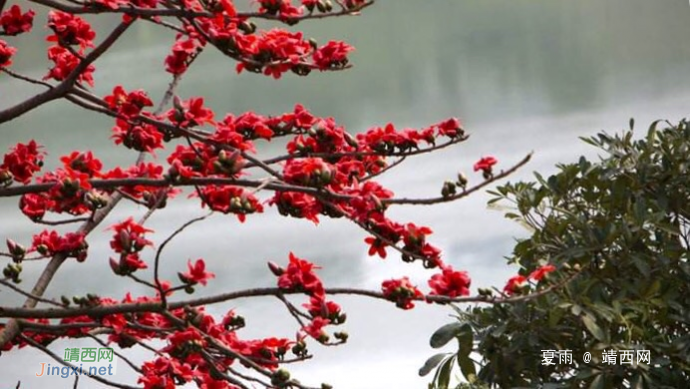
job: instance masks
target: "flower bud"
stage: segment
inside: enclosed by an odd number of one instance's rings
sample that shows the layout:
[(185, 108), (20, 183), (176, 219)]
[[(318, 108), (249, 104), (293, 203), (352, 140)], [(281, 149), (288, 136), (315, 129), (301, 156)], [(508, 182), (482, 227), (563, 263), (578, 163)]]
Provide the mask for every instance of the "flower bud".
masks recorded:
[(123, 274), (120, 263), (113, 258), (112, 257), (109, 259), (109, 263), (111, 268), (116, 275), (123, 275)]
[(49, 251), (47, 246), (43, 244), (39, 244), (41, 245), (36, 246), (36, 249), (41, 255), (46, 256), (49, 254)]
[(0, 170), (0, 186), (8, 186), (12, 183), (13, 177), (10, 171), (8, 170), (2, 169), (4, 170)]
[(280, 386), (285, 383), (290, 379), (290, 373), (286, 370), (281, 368), (274, 372), (271, 378), (271, 382), (273, 385)]
[(232, 317), (227, 323), (228, 328), (225, 329), (228, 329), (231, 327), (237, 329), (245, 327), (246, 323), (244, 317), (239, 315)]
[(456, 184), (450, 181), (445, 181), (441, 191), (442, 197), (447, 198), (452, 196), (456, 194)]
[(462, 187), (462, 188), (466, 187), (468, 183), (468, 179), (466, 175), (464, 173), (460, 172), (457, 177), (458, 181), (457, 182), (458, 186)]
[(242, 30), (245, 34), (251, 34), (255, 32), (257, 27), (256, 26), (253, 22), (248, 21), (244, 21), (238, 25), (238, 29)]
[(132, 248), (131, 240), (129, 235), (127, 231), (121, 230), (118, 235), (118, 238), (122, 247), (124, 252), (129, 252)]
[(183, 273), (179, 272), (177, 274), (180, 281), (185, 284), (189, 284), (193, 282), (193, 281), (187, 278)]
[(6, 242), (9, 252), (12, 256), (13, 261), (18, 263), (22, 261), (26, 253), (26, 248), (21, 245), (17, 243), (10, 239), (7, 239)]
[(275, 263), (271, 261), (269, 261), (268, 264), (268, 266), (271, 272), (276, 276), (281, 276), (285, 271), (284, 269)]
[(334, 335), (334, 337), (344, 343), (346, 342), (349, 337), (349, 334), (346, 332), (335, 332)]
[(87, 251), (85, 250), (82, 250), (78, 251), (75, 257), (78, 262), (80, 262), (80, 263), (85, 261), (88, 255)]
[(85, 202), (89, 208), (89, 209), (94, 210), (102, 208), (108, 203), (107, 198), (103, 195), (95, 191), (90, 191), (85, 194), (84, 199)]
[(304, 357), (307, 353), (306, 343), (302, 341), (299, 341), (293, 346), (291, 350), (293, 354), (299, 357)]

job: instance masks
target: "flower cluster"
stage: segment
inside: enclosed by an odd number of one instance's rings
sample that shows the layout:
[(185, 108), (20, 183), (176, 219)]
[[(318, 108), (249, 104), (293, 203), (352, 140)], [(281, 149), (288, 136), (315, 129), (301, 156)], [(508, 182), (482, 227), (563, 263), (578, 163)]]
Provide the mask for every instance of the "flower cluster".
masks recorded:
[(508, 295), (512, 295), (516, 294), (521, 293), (522, 288), (528, 280), (533, 280), (539, 282), (545, 278), (548, 274), (556, 270), (556, 266), (548, 264), (539, 267), (532, 272), (528, 276), (518, 275), (514, 276), (509, 279), (503, 289), (504, 293)]
[(120, 260), (110, 259), (110, 266), (114, 273), (118, 275), (128, 275), (140, 269), (147, 269), (146, 263), (140, 258), (139, 253), (147, 246), (151, 246), (152, 242), (143, 237), (146, 233), (153, 232), (153, 230), (148, 229), (137, 223), (130, 217), (124, 221), (113, 225), (109, 229), (115, 231), (109, 245), (116, 253), (120, 254)]
[[(134, 178), (157, 179), (162, 179), (164, 170), (163, 166), (152, 163), (140, 163), (123, 170), (121, 167), (117, 167), (102, 175), (104, 179), (123, 179)], [(159, 196), (171, 197), (178, 193), (178, 190), (154, 187), (150, 187), (142, 185), (126, 186), (121, 187), (118, 189), (131, 197), (138, 200), (143, 199), (149, 207), (153, 207), (159, 200)], [(158, 205), (162, 207), (164, 202)]]
[(2, 164), (0, 164), (0, 186), (9, 185), (13, 180), (20, 183), (26, 184), (30, 182), (34, 174), (40, 170), (43, 164), (43, 159), (44, 153), (39, 150), (41, 147), (33, 139), (26, 144), (20, 143), (16, 144), (9, 153), (5, 154), (3, 158)]
[(222, 186), (210, 185), (200, 188), (199, 195), (202, 200), (202, 205), (208, 205), (210, 209), (227, 214), (229, 213), (236, 214), (240, 222), (245, 222), (247, 214), (258, 213), (263, 212), (263, 206), (255, 196), (244, 188), (233, 186)]
[(4, 35), (13, 36), (28, 32), (32, 29), (35, 13), (33, 10), (29, 10), (23, 13), (20, 6), (14, 4), (7, 10), (0, 14), (0, 26)]
[(12, 57), (17, 51), (17, 49), (11, 46), (4, 41), (0, 39), (0, 67), (8, 67), (12, 65)]
[(200, 46), (197, 41), (191, 38), (186, 38), (179, 36), (174, 44), (169, 55), (165, 58), (165, 67), (168, 72), (175, 75), (179, 75), (184, 73), (193, 59), (194, 59), (199, 50)]
[(497, 163), (497, 159), (491, 156), (486, 156), (488, 157), (483, 157), (475, 163), (473, 168), (475, 172), (478, 171), (482, 171), (484, 178), (487, 179), (491, 178), (493, 174), (492, 167)]
[(199, 126), (207, 123), (210, 124), (214, 124), (214, 114), (212, 110), (204, 107), (204, 99), (199, 97), (200, 98), (191, 98), (186, 101), (180, 101), (176, 98), (174, 101), (174, 107), (167, 112), (166, 116), (175, 126), (185, 128)]
[(112, 129), (114, 142), (116, 144), (122, 144), (128, 148), (143, 152), (152, 152), (156, 149), (163, 149), (164, 134), (154, 125), (145, 123), (132, 124), (128, 120), (117, 119), (116, 124)]
[(293, 159), (286, 162), (283, 173), (286, 182), (298, 184), (306, 186), (323, 187), (331, 183), (334, 179), (336, 175), (336, 170), (332, 165), (327, 163), (322, 158), (307, 158), (303, 159)]
[[(278, 278), (278, 287), (288, 291), (300, 291), (310, 296), (309, 303), (303, 305), (312, 317), (310, 323), (302, 328), (305, 333), (320, 342), (326, 344), (329, 340), (329, 335), (322, 329), (328, 325), (338, 325), (345, 322), (346, 316), (335, 302), (326, 300), (326, 294), (322, 282), (314, 272), (318, 267), (313, 264), (290, 253), (288, 266), (284, 269), (273, 263), (269, 263), (269, 268)], [(342, 342), (346, 342), (347, 336), (342, 333), (335, 333), (336, 337)]]
[(205, 271), (206, 267), (205, 263), (203, 259), (198, 259), (192, 264), (191, 260), (188, 261), (188, 271), (184, 273), (178, 273), (178, 277), (183, 283), (191, 286), (199, 283), (205, 286), (209, 279), (215, 278), (215, 274)]
[[(51, 46), (48, 50), (48, 59), (54, 63), (54, 65), (43, 79), (53, 79), (57, 81), (63, 81), (78, 67), (81, 60), (69, 50), (60, 46)], [(96, 68), (92, 65), (88, 65), (83, 71), (79, 73), (78, 80), (86, 83), (92, 86), (94, 85), (93, 74)]]
[(322, 283), (318, 276), (313, 272), (320, 267), (315, 265), (290, 253), (289, 256), (289, 263), (286, 269), (279, 271), (278, 286), (282, 289), (293, 291), (301, 291), (312, 296), (324, 296), (324, 289)]
[(60, 158), (64, 166), (52, 172), (48, 172), (36, 180), (40, 183), (53, 183), (49, 191), (40, 193), (29, 193), (23, 196), (20, 201), (20, 207), (23, 213), (33, 220), (41, 220), (47, 211), (58, 213), (68, 213), (74, 215), (80, 215), (102, 207), (106, 204), (107, 200), (102, 193), (92, 189), (90, 179), (102, 176), (101, 169), (103, 164), (89, 151), (84, 153), (76, 151)]
[(469, 289), (471, 282), (471, 280), (466, 271), (457, 271), (448, 265), (444, 265), (440, 274), (434, 274), (428, 282), (431, 292), (429, 295), (437, 295), (451, 297), (451, 298), (469, 295)]
[(274, 196), (269, 201), (269, 205), (275, 205), (281, 215), (307, 219), (318, 225), (318, 216), (322, 211), (322, 205), (313, 196), (299, 192), (276, 192)]
[(111, 95), (105, 96), (103, 99), (110, 109), (127, 119), (134, 118), (140, 114), (144, 108), (153, 106), (153, 103), (145, 91), (141, 90), (141, 89), (128, 92), (120, 85), (117, 85), (113, 90)]
[(382, 282), (382, 290), (383, 294), (387, 299), (396, 303), (396, 306), (402, 309), (407, 310), (414, 308), (413, 300), (417, 300), (424, 299), (424, 294), (411, 283), (408, 277), (404, 277), (400, 279), (393, 279)]
[(86, 259), (88, 246), (83, 233), (67, 233), (63, 236), (59, 235), (56, 231), (49, 231), (45, 230), (40, 233), (33, 236), (33, 242), (30, 251), (35, 251), (44, 256), (53, 256), (59, 254), (65, 255), (67, 257), (75, 257), (80, 263)]
[(88, 22), (77, 16), (69, 13), (58, 11), (50, 11), (48, 17), (48, 27), (55, 33), (46, 39), (50, 42), (56, 42), (59, 46), (68, 47), (66, 46), (79, 45), (81, 54), (86, 47), (94, 47), (93, 40), (96, 35)]
[(256, 0), (260, 5), (259, 12), (271, 15), (280, 15), (281, 18), (285, 20), (292, 18), (298, 17), (302, 15), (302, 9), (293, 5), (290, 0)]

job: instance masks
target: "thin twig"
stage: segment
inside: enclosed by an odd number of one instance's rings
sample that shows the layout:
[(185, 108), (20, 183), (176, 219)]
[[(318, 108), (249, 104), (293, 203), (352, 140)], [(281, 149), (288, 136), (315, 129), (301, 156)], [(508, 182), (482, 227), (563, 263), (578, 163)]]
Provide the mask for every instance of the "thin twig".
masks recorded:
[[(78, 367), (76, 367), (70, 363), (65, 361), (44, 346), (36, 342), (32, 339), (21, 334), (18, 337), (33, 347), (38, 349), (52, 358), (57, 362), (63, 365), (72, 369), (74, 369)], [(122, 384), (105, 379), (97, 375), (91, 375), (87, 374), (88, 377), (103, 384), (114, 387), (124, 389), (142, 389), (139, 387), (135, 387), (124, 384)]]
[(37, 295), (27, 292), (7, 281), (0, 279), (0, 284), (11, 289), (16, 292), (26, 297), (48, 304), (62, 308), (66, 307), (66, 305), (57, 302), (50, 299), (47, 299)]

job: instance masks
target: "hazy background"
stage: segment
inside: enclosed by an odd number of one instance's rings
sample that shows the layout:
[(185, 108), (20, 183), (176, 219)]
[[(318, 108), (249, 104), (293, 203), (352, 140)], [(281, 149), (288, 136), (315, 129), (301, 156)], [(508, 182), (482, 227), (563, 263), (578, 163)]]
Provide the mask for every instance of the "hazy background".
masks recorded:
[[(474, 161), (485, 154), (495, 155), (504, 169), (534, 150), (533, 162), (510, 179), (530, 179), (532, 171), (552, 172), (555, 162), (570, 162), (582, 154), (594, 156), (596, 152), (577, 139), (603, 129), (618, 131), (634, 116), (641, 131), (654, 119), (678, 120), (690, 112), (690, 5), (684, 0), (484, 0), (398, 0), (379, 2), (359, 16), (299, 25), (321, 42), (340, 38), (357, 47), (351, 58), (355, 68), (344, 72), (316, 74), (302, 78), (289, 74), (279, 81), (248, 73), (236, 75), (233, 63), (209, 49), (185, 76), (178, 93), (184, 98), (202, 95), (219, 116), (253, 110), (266, 115), (287, 112), (299, 101), (318, 116), (332, 116), (353, 133), (391, 121), (399, 127), (422, 127), (451, 116), (459, 116), (472, 136), (467, 143), (427, 156), (411, 159), (382, 180), (400, 196), (438, 196), (442, 181), (464, 170), (475, 183), (481, 178), (470, 170)], [(234, 216), (217, 216), (193, 227), (171, 245), (164, 259), (163, 275), (172, 280), (190, 258), (204, 257), (217, 279), (196, 295), (274, 284), (275, 280), (265, 267), (267, 259), (284, 264), (290, 250), (323, 266), (320, 273), (327, 287), (352, 286), (378, 289), (382, 280), (409, 274), (423, 289), (431, 272), (400, 262), (394, 254), (386, 261), (366, 256), (365, 233), (346, 221), (324, 219), (317, 228), (308, 221), (280, 218), (271, 207), (264, 214), (251, 217), (242, 226)], [(428, 380), (417, 377), (417, 370), (434, 351), (427, 345), (430, 333), (449, 320), (450, 309), (423, 304), (406, 313), (389, 304), (357, 298), (335, 297), (348, 314), (349, 343), (337, 348), (310, 347), (315, 360), (290, 367), (293, 374), (314, 387), (325, 381), (340, 389), (423, 388)], [(457, 203), (428, 207), (400, 207), (391, 210), (392, 218), (433, 227), (432, 241), (444, 250), (444, 259), (473, 276), (473, 287), (503, 284), (516, 271), (504, 265), (515, 239), (526, 232), (486, 207), (487, 194), (482, 193)], [(111, 119), (82, 111), (67, 103), (53, 102), (1, 127), (0, 151), (32, 138), (47, 146), (47, 166), (55, 166), (59, 156), (73, 150), (93, 150), (109, 167), (133, 161), (135, 153), (110, 146)], [(111, 51), (96, 63), (96, 94), (107, 95), (115, 84), (144, 89), (158, 100), (170, 81), (162, 68), (174, 36), (148, 23), (137, 23)], [(47, 292), (52, 297), (93, 292), (119, 298), (129, 291), (139, 294), (147, 292), (112, 274), (107, 264), (109, 255), (107, 225), (131, 215), (139, 218), (146, 210), (128, 205), (117, 209), (90, 239), (90, 258), (81, 265), (70, 259), (60, 270)], [(297, 328), (277, 299), (240, 300), (209, 309), (220, 314), (233, 307), (248, 319), (248, 327), (239, 334), (247, 338), (276, 335), (292, 337)], [(36, 378), (41, 362), (55, 362), (31, 350), (20, 350), (0, 358), (0, 387), (13, 387), (21, 379), (23, 388), (71, 388), (72, 380)], [(39, 78), (46, 74), (44, 12), (40, 12), (32, 35), (6, 39), (19, 50), (13, 69)], [(157, 244), (183, 222), (201, 213), (197, 202), (180, 198), (150, 220)], [(10, 237), (28, 246), (31, 234), (40, 230), (18, 212), (16, 199), (0, 199), (0, 238)], [(0, 75), (0, 110), (37, 91)], [(29, 289), (42, 269), (43, 263), (25, 263), (24, 287)], [(121, 362), (116, 379), (133, 383), (137, 377)], [(55, 342), (50, 348), (61, 356), (65, 347), (80, 347), (85, 342)], [(1, 306), (22, 301), (8, 290), (0, 291)], [(96, 18), (101, 39), (114, 20)], [(88, 379), (82, 379), (81, 388), (100, 387)], [(261, 151), (279, 152), (270, 145)], [(134, 353), (139, 361), (147, 355)]]

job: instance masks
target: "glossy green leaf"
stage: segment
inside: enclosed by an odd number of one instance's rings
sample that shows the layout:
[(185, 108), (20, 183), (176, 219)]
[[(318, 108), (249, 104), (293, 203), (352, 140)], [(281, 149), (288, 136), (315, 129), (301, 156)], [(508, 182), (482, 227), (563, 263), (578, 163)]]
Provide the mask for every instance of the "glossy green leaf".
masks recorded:
[(459, 334), (463, 327), (465, 323), (459, 322), (455, 322), (444, 325), (440, 328), (432, 335), (430, 339), (430, 343), (431, 347), (435, 348), (439, 348), (445, 345)]
[(427, 375), (445, 358), (450, 354), (448, 353), (439, 353), (429, 358), (420, 369), (418, 373), (422, 377)]

